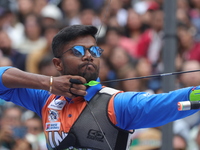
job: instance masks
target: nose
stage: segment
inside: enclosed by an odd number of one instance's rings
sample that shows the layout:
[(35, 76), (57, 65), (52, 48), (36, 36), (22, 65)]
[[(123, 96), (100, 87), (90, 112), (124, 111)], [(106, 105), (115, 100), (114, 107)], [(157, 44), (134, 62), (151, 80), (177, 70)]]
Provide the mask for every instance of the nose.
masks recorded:
[(85, 55), (81, 58), (83, 58), (83, 60), (89, 61), (93, 61), (93, 58), (90, 52), (88, 51), (90, 50), (85, 50)]

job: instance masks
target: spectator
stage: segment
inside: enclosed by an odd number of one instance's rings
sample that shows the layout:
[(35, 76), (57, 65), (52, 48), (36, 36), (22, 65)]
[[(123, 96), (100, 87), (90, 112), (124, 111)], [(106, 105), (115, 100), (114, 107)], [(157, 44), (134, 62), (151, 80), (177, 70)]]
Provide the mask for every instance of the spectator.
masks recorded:
[(114, 15), (112, 18), (111, 16), (108, 20), (108, 25), (107, 23), (108, 27), (121, 28), (121, 27), (118, 22), (116, 17)]
[(33, 13), (34, 3), (34, 1), (32, 0), (17, 0), (17, 9), (18, 7), (17, 13), (19, 21), (24, 24), (25, 23), (25, 19), (28, 14)]
[(52, 25), (61, 24), (60, 21), (61, 23), (63, 18), (62, 11), (55, 5), (51, 4), (47, 4), (41, 11), (40, 17), (41, 15), (42, 26), (45, 28)]
[(200, 42), (196, 42), (194, 39), (193, 33), (188, 28), (184, 26), (179, 26), (177, 33), (178, 34), (179, 44), (178, 55), (180, 55), (180, 57), (184, 60), (182, 61), (189, 60), (196, 60), (200, 62)]
[(178, 22), (180, 22), (186, 26), (192, 31), (192, 29), (194, 33), (192, 34), (195, 34), (196, 30), (195, 26), (193, 25), (188, 14), (188, 12), (181, 8), (177, 8), (176, 15)]
[(105, 37), (107, 46), (109, 46), (106, 48), (108, 48), (106, 53), (109, 53), (105, 55), (110, 55), (111, 53), (109, 52), (113, 51), (111, 50), (117, 47), (119, 47), (119, 43), (122, 36), (122, 33), (121, 28), (113, 27), (108, 27), (106, 33)]
[(199, 150), (200, 148), (200, 125), (199, 124), (195, 126), (191, 129), (190, 133), (190, 137), (191, 137), (189, 145), (189, 149), (195, 150)]
[[(158, 128), (150, 128), (144, 129), (140, 131), (134, 136), (132, 138), (131, 147), (130, 145), (130, 150), (160, 150), (162, 145), (162, 134), (160, 128), (161, 127), (156, 127)], [(173, 146), (173, 150), (186, 150), (187, 148), (187, 141), (183, 135), (182, 134), (174, 133), (173, 140), (172, 138)], [(180, 128), (183, 129), (185, 128)], [(187, 134), (186, 136), (188, 136)]]
[(59, 74), (56, 69), (55, 66), (54, 66), (52, 61), (53, 57), (52, 55), (45, 55), (47, 56), (43, 56), (43, 57), (38, 64), (38, 71), (39, 71), (38, 73), (43, 75), (54, 76), (58, 76)]
[(61, 3), (61, 10), (63, 11), (64, 19), (64, 23), (62, 24), (69, 25), (80, 24), (80, 20), (79, 18), (81, 7), (80, 1), (78, 0), (63, 0)]
[(54, 37), (59, 30), (60, 28), (60, 26), (56, 24), (51, 24), (53, 25), (46, 26), (44, 30), (44, 37), (46, 41), (46, 43), (43, 48), (36, 49), (30, 52), (27, 56), (26, 66), (26, 70), (33, 73), (39, 73), (39, 64), (43, 58), (47, 55), (52, 55), (52, 51), (51, 46), (53, 37)]
[(92, 9), (96, 11), (99, 11), (100, 7), (101, 8), (105, 1), (103, 0), (81, 0), (81, 5), (83, 9)]
[(2, 52), (2, 54), (11, 59), (13, 66), (17, 67), (18, 68), (22, 68), (20, 69), (25, 70), (25, 67), (26, 55), (19, 52), (18, 51), (18, 50), (12, 48), (12, 42), (8, 35), (5, 31), (1, 30), (0, 31), (0, 49)]
[(10, 150), (33, 150), (32, 146), (27, 140), (23, 139), (20, 139), (16, 140), (16, 141), (12, 149)]
[(177, 8), (181, 9), (187, 13), (188, 13), (190, 9), (189, 2), (188, 0), (177, 0)]
[[(119, 87), (118, 88), (124, 91), (139, 91), (140, 87), (140, 80), (129, 80), (127, 81), (122, 81), (119, 83)], [(121, 78), (129, 78), (138, 77), (137, 72), (138, 71), (134, 70), (136, 69), (130, 66), (125, 67), (127, 68), (123, 68), (125, 69), (121, 71)]]
[(116, 17), (118, 24), (122, 27), (124, 27), (126, 25), (127, 19), (127, 13), (126, 9), (122, 8), (123, 4), (121, 0), (113, 0), (111, 5), (110, 6), (110, 11), (109, 9), (110, 13), (110, 16), (113, 17), (113, 16)]
[[(200, 84), (200, 77), (199, 79), (200, 72), (193, 72), (195, 73), (191, 73), (181, 74), (178, 79), (179, 79), (179, 84), (178, 88), (183, 87), (189, 87), (192, 83), (195, 86), (197, 86), (199, 82)], [(191, 61), (186, 61), (182, 64), (181, 71), (198, 70), (200, 69), (200, 64), (199, 62), (194, 60), (189, 60)], [(193, 128), (195, 126), (200, 123), (200, 121), (199, 116), (200, 112), (197, 113), (189, 117), (183, 119), (189, 124), (189, 128)]]
[[(131, 58), (125, 50), (119, 47), (117, 47), (112, 50), (112, 54), (109, 58), (108, 60), (109, 60), (108, 62), (111, 68), (114, 72), (115, 74), (115, 78), (124, 78), (125, 76), (124, 71), (128, 68), (132, 68), (132, 60)], [(121, 89), (123, 87), (119, 87), (120, 85), (120, 83), (116, 82), (117, 83), (113, 83), (112, 87), (113, 85), (116, 89), (117, 88)]]
[(27, 128), (26, 140), (30, 142), (31, 143), (34, 150), (46, 150), (46, 141), (45, 136), (43, 131), (43, 127), (41, 119), (36, 115), (35, 116), (26, 120), (25, 121), (24, 123), (26, 128)]
[(4, 8), (0, 6), (0, 31), (2, 29), (4, 22), (5, 14), (4, 16), (5, 12), (5, 9)]
[[(135, 67), (136, 72), (138, 77), (143, 76), (148, 76), (152, 74), (153, 73), (152, 66), (148, 59), (144, 58), (140, 58), (142, 59), (139, 59)], [(143, 78), (145, 79), (140, 79), (139, 82), (139, 91), (145, 91), (153, 94), (155, 90), (155, 93), (160, 87), (158, 83), (158, 85), (154, 87), (153, 83), (154, 83), (159, 79), (147, 78)]]
[(132, 141), (131, 145), (130, 150), (159, 150), (161, 147), (161, 142), (162, 144), (161, 138), (162, 134), (160, 130), (155, 128), (147, 128), (149, 129), (142, 131), (144, 132), (139, 133), (137, 137), (133, 138)]
[(153, 10), (152, 15), (152, 19), (151, 28), (145, 31), (141, 36), (138, 46), (137, 51), (137, 55), (138, 53), (139, 57), (144, 57), (148, 58), (151, 63), (154, 64), (158, 63), (158, 59), (159, 60), (162, 47), (163, 38), (164, 34), (162, 28), (163, 30), (163, 11), (161, 10)]
[(34, 50), (38, 50), (45, 46), (46, 45), (46, 41), (42, 34), (42, 30), (43, 31), (39, 18), (40, 20), (40, 18), (33, 14), (30, 14), (26, 16), (25, 21), (25, 38), (19, 46), (19, 49), (21, 53), (27, 54), (33, 51)]
[[(188, 122), (188, 121), (185, 120), (185, 117), (184, 119), (180, 119), (173, 122), (173, 135), (174, 133), (173, 138), (174, 136), (173, 140), (174, 144), (173, 142), (173, 147), (178, 149), (178, 148), (182, 149), (180, 148), (184, 149), (188, 148), (188, 144), (190, 140), (190, 135), (189, 137), (190, 132), (190, 128), (191, 128)], [(179, 142), (180, 140), (180, 144)], [(191, 119), (191, 116), (190, 117)]]
[(6, 11), (3, 15), (2, 21), (3, 19), (2, 25), (2, 29), (7, 32), (7, 33), (12, 41), (12, 46), (13, 48), (17, 48), (22, 41), (24, 37), (24, 24), (20, 23), (15, 13), (10, 10), (6, 10)]
[(200, 41), (200, 19), (199, 21), (200, 17), (200, 1), (196, 0), (191, 0), (189, 1), (190, 7), (189, 14), (191, 23), (196, 27), (197, 31), (195, 36), (195, 40), (198, 41)]
[(33, 9), (33, 13), (38, 16), (40, 16), (42, 9), (47, 5), (48, 5), (49, 0), (34, 0), (34, 4), (33, 7), (34, 5)]
[(122, 0), (123, 4), (122, 5), (123, 8), (127, 10), (128, 9), (132, 7), (131, 5), (132, 1), (133, 0)]
[(0, 129), (1, 127), (0, 134), (0, 145), (5, 148), (10, 149), (14, 146), (15, 141), (18, 139), (23, 139), (26, 133), (26, 131), (24, 127), (22, 125), (22, 119), (21, 121), (22, 114), (22, 110), (18, 107), (13, 106), (13, 107), (8, 108), (4, 110), (1, 120)]
[[(113, 49), (112, 52), (113, 54), (109, 57), (109, 61), (110, 65), (117, 74), (118, 75), (123, 72), (120, 71), (123, 70), (124, 67), (132, 65), (131, 57), (130, 57), (126, 51), (123, 51), (125, 50), (119, 47), (117, 47)], [(118, 77), (120, 77), (119, 75)]]
[[(108, 64), (108, 63), (102, 56), (100, 63), (100, 71), (99, 76), (101, 80), (101, 81), (105, 81), (114, 79), (115, 77), (115, 73), (113, 72)], [(106, 86), (111, 86), (111, 87), (115, 85), (116, 84), (110, 83), (105, 83)]]
[(84, 25), (89, 25), (100, 26), (100, 22), (101, 23), (99, 19), (94, 10), (90, 9), (84, 9), (80, 15), (80, 23)]
[(13, 66), (13, 64), (10, 58), (9, 58), (5, 56), (0, 56), (0, 66)]
[[(193, 73), (189, 73), (181, 74), (179, 77), (180, 81), (179, 79), (179, 82), (182, 88), (183, 87), (188, 87), (192, 85), (196, 86), (200, 84), (200, 80), (199, 75), (200, 77), (200, 72), (195, 72)], [(194, 60), (189, 60), (191, 61), (185, 61), (182, 65), (182, 69), (180, 70), (184, 71), (195, 70), (199, 70), (200, 68), (200, 63), (198, 61)]]
[(138, 42), (141, 37), (142, 31), (142, 21), (140, 15), (135, 12), (131, 7), (128, 11), (128, 14), (127, 23), (125, 27), (126, 36), (123, 36), (120, 41), (119, 45), (127, 51), (133, 58), (137, 58), (138, 57), (137, 50), (137, 46)]
[(173, 146), (174, 150), (186, 150), (187, 148), (187, 142), (183, 136), (178, 134), (175, 134), (173, 138)]

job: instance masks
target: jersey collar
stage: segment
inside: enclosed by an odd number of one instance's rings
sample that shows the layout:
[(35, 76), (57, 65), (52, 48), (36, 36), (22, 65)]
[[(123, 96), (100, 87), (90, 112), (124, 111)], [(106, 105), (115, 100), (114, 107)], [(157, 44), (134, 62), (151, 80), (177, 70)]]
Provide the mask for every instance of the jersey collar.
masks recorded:
[[(90, 86), (86, 91), (87, 91), (87, 95), (85, 97), (84, 95), (84, 99), (87, 101), (91, 101), (90, 100), (102, 87), (102, 85), (100, 84), (98, 84), (94, 86)], [(99, 82), (100, 82), (100, 80), (98, 77), (96, 81)]]

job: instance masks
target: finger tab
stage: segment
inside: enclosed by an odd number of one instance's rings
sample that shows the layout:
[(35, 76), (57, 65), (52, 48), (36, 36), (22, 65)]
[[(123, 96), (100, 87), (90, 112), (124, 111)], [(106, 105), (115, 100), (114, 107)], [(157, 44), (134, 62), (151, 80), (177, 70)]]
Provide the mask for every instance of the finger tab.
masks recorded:
[(69, 80), (71, 83), (78, 84), (82, 84), (82, 82), (80, 80), (76, 79), (71, 79)]

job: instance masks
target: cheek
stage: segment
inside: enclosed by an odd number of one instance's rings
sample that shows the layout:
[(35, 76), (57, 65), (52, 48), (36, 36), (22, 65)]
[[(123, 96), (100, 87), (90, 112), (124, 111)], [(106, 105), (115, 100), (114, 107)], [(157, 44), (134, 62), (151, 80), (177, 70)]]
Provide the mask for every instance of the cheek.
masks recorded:
[(63, 65), (63, 69), (65, 73), (70, 74), (70, 72), (73, 72), (74, 68), (74, 67), (71, 63), (69, 66), (69, 63), (64, 63)]
[(98, 68), (100, 68), (100, 60), (98, 60), (97, 63), (96, 63)]
[(63, 66), (63, 70), (64, 74), (69, 74), (74, 75), (78, 73), (78, 64), (79, 66), (78, 60), (73, 60), (73, 61), (69, 59), (70, 60), (66, 60), (62, 62)]

